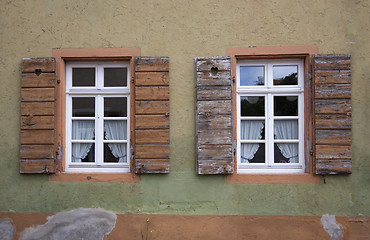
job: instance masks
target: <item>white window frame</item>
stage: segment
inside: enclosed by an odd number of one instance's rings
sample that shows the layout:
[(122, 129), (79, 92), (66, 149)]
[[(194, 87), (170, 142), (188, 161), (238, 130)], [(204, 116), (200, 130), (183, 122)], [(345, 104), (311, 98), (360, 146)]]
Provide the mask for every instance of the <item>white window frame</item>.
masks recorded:
[[(237, 173), (257, 173), (276, 174), (299, 173), (305, 173), (304, 136), (304, 63), (303, 59), (274, 59), (272, 60), (245, 60), (237, 61), (236, 68), (236, 97), (237, 119)], [(299, 163), (274, 163), (274, 136), (273, 132), (275, 119), (298, 119), (298, 140), (286, 140), (280, 142), (298, 142), (298, 151)], [(243, 96), (265, 96), (265, 117), (241, 117), (240, 101)], [(265, 140), (240, 140), (240, 125), (242, 119), (246, 120), (250, 119), (259, 120), (264, 120), (265, 124)], [(273, 96), (298, 96), (298, 117), (293, 116), (285, 117), (274, 116)], [(273, 85), (273, 66), (278, 65), (298, 65), (298, 85)], [(240, 86), (240, 66), (264, 66), (265, 74), (265, 86)], [(265, 163), (241, 163), (241, 142), (246, 143), (250, 142), (257, 143), (265, 143)]]
[[(77, 172), (82, 173), (86, 172), (99, 173), (126, 173), (130, 171), (130, 93), (130, 63), (125, 61), (116, 61), (112, 62), (70, 62), (66, 63), (66, 141), (65, 172)], [(95, 163), (80, 163), (72, 162), (72, 119), (77, 120), (95, 120), (95, 140), (82, 140), (88, 142), (93, 142), (95, 145)], [(95, 117), (72, 117), (72, 97), (95, 97)], [(127, 117), (104, 117), (104, 97), (127, 97)], [(104, 67), (122, 67), (127, 68), (127, 87), (104, 87)], [(104, 120), (125, 120), (127, 123), (127, 140), (104, 140)], [(126, 143), (127, 161), (126, 163), (104, 163), (104, 144), (109, 142), (120, 143)], [(86, 67), (91, 68), (95, 67), (95, 87), (72, 87), (72, 68), (77, 68), (82, 68)]]

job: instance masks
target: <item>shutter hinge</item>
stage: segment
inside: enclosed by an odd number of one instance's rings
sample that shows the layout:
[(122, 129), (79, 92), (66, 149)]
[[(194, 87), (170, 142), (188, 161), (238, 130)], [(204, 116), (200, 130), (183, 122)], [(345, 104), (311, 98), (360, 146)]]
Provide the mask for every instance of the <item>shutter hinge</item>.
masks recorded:
[(310, 153), (310, 155), (313, 155), (313, 150), (311, 148)]
[(233, 152), (234, 158), (236, 154), (236, 149), (234, 147)]
[(134, 85), (135, 81), (135, 77), (133, 75), (131, 78), (131, 83), (133, 83)]
[(236, 78), (235, 77), (234, 75), (232, 78), (233, 83), (235, 83)]

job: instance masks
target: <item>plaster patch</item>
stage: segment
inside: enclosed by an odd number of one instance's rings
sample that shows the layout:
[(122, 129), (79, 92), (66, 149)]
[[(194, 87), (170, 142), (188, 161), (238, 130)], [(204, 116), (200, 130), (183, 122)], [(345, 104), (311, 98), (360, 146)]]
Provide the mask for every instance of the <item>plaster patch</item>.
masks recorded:
[(25, 229), (21, 234), (20, 240), (40, 240), (38, 239), (49, 240), (55, 239), (62, 240), (79, 239), (94, 240), (103, 239), (105, 235), (108, 235), (114, 227), (116, 223), (116, 215), (112, 212), (102, 209), (82, 208), (70, 211), (58, 213), (47, 218), (47, 223), (38, 226)]
[(0, 222), (0, 239), (3, 240), (12, 240), (15, 230), (13, 223), (8, 219), (1, 219)]
[(336, 223), (336, 220), (335, 215), (330, 215), (326, 214), (322, 216), (321, 221), (325, 231), (328, 233), (332, 240), (339, 240), (344, 237), (343, 236), (341, 228), (341, 225)]

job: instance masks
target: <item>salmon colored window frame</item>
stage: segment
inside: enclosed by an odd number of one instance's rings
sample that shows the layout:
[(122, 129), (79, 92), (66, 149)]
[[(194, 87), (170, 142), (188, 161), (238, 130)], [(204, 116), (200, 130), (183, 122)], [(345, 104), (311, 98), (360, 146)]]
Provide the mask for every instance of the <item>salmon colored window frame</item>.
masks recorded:
[[(235, 174), (226, 177), (226, 181), (229, 183), (315, 183), (320, 182), (320, 177), (313, 174), (313, 160), (311, 148), (311, 144), (313, 139), (312, 102), (312, 93), (311, 66), (312, 55), (318, 53), (318, 49), (317, 46), (311, 45), (303, 45), (299, 46), (284, 46), (244, 47), (233, 47), (227, 48), (226, 55), (232, 57), (232, 68), (233, 80), (235, 83), (236, 77), (236, 64), (238, 60), (269, 59), (278, 59), (295, 58), (304, 59), (304, 63), (305, 75), (304, 79), (305, 89), (304, 98), (305, 106), (304, 115), (306, 116), (304, 125), (305, 133), (305, 152), (306, 168), (305, 173), (293, 174), (237, 174), (237, 163), (235, 160)], [(236, 84), (233, 85), (233, 112), (236, 113)], [(236, 129), (237, 119), (235, 115), (233, 118), (234, 132), (234, 136), (236, 136)]]
[[(57, 127), (56, 131), (58, 151), (58, 158), (56, 162), (56, 173), (50, 177), (54, 181), (65, 181), (74, 182), (79, 181), (102, 182), (136, 182), (140, 180), (139, 176), (133, 173), (133, 162), (130, 163), (130, 173), (64, 173), (65, 163), (65, 158), (63, 152), (65, 151), (66, 103), (66, 62), (97, 61), (130, 61), (130, 69), (134, 69), (134, 56), (140, 56), (141, 52), (140, 48), (98, 48), (96, 49), (55, 49), (51, 52), (57, 63), (57, 80), (56, 97), (57, 95), (56, 111)], [(133, 84), (134, 71), (130, 71), (130, 81), (132, 92), (130, 96), (130, 126), (134, 126), (133, 108), (134, 100), (134, 89)], [(134, 140), (132, 137), (130, 140), (131, 144)]]

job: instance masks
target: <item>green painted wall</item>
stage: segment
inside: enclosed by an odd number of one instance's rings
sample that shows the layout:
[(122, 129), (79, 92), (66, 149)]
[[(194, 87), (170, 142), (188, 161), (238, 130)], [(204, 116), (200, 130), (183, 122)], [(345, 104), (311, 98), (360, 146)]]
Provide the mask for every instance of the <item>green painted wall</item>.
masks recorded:
[[(100, 207), (122, 213), (218, 214), (285, 215), (370, 215), (370, 151), (368, 146), (370, 142), (369, 76), (370, 2), (345, 0), (258, 0), (200, 0), (188, 1), (176, 0), (80, 1), (20, 0), (9, 1), (1, 0), (0, 17), (0, 137), (0, 212), (55, 212), (82, 207)], [(193, 57), (225, 55), (226, 48), (231, 46), (302, 45), (318, 45), (320, 53), (351, 53), (352, 59), (353, 85), (352, 89), (353, 109), (353, 174), (349, 176), (339, 176), (327, 177), (327, 184), (227, 184), (224, 176), (196, 176), (195, 171), (194, 76)], [(104, 48), (139, 47), (146, 56), (170, 56), (171, 138), (171, 173), (167, 175), (144, 175), (139, 183), (85, 183), (51, 182), (47, 175), (19, 175), (19, 159), (20, 65), (22, 57), (50, 57), (53, 48)]]

